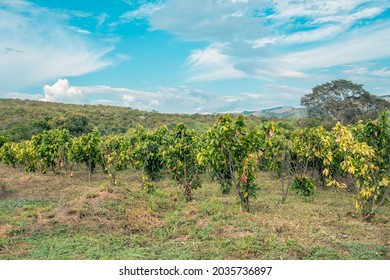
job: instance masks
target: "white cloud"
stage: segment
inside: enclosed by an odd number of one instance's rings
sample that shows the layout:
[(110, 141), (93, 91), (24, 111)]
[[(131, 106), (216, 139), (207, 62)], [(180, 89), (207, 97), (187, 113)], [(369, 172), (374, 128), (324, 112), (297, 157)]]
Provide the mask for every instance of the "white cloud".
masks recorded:
[(361, 29), (359, 33), (352, 34), (352, 36), (338, 40), (321, 47), (313, 48), (309, 50), (291, 53), (281, 57), (280, 61), (291, 67), (302, 70), (305, 69), (313, 69), (324, 68), (332, 66), (362, 62), (390, 56), (390, 49), (387, 42), (390, 42), (390, 27), (386, 24)]
[[(270, 83), (264, 87), (263, 92), (245, 92), (240, 94), (241, 103), (243, 104), (244, 108), (252, 108), (249, 110), (257, 110), (270, 108), (280, 106), (299, 106), (300, 98), (304, 95), (309, 92), (308, 88), (293, 86), (274, 84)], [(255, 106), (247, 106), (250, 104), (255, 104)]]
[[(247, 74), (256, 77), (283, 77), (302, 78), (311, 77), (305, 72), (315, 69), (321, 69), (372, 61), (378, 59), (390, 57), (390, 49), (387, 44), (390, 40), (390, 27), (384, 23), (362, 28), (357, 32), (353, 32), (348, 36), (343, 37), (318, 47), (314, 47), (308, 50), (292, 52), (283, 55), (276, 55), (265, 58), (260, 58), (238, 64), (235, 67)], [(362, 76), (369, 73), (368, 68), (359, 66), (344, 70), (340, 74), (350, 77)], [(373, 71), (371, 75), (386, 74), (386, 71)]]
[[(209, 46), (203, 49), (194, 50), (189, 56), (186, 62), (190, 81), (205, 81), (249, 77), (269, 80), (273, 77), (296, 78), (306, 78), (311, 76), (305, 71), (350, 63), (354, 63), (388, 56), (386, 42), (389, 32), (387, 21), (371, 24), (377, 28), (367, 29), (365, 25), (380, 15), (390, 6), (388, 1), (356, 0), (347, 0), (343, 1), (333, 0), (328, 1), (316, 0), (311, 1), (271, 0), (260, 2), (252, 0), (238, 1), (240, 0), (210, 1), (206, 0), (192, 1), (170, 0), (162, 4), (158, 4), (158, 8), (150, 8), (149, 4), (140, 5), (139, 9), (129, 12), (130, 18), (136, 18), (141, 15), (149, 20), (150, 30), (165, 30), (186, 40), (209, 42)], [(366, 32), (374, 32), (373, 36)], [(347, 35), (352, 32), (353, 36)]]
[(357, 7), (365, 3), (372, 3), (376, 1), (358, 0), (345, 0), (341, 1), (337, 0), (329, 0), (325, 1), (321, 0), (304, 1), (282, 0), (274, 0), (275, 8), (277, 12), (269, 17), (275, 18), (279, 18), (283, 19), (295, 17), (304, 17), (319, 18), (319, 17), (343, 13), (354, 11)]
[(81, 29), (77, 27), (70, 26), (69, 28), (72, 30), (81, 34), (88, 35), (92, 34), (92, 32), (88, 30), (82, 29)]
[(26, 1), (20, 0), (16, 1), (3, 1), (0, 10), (0, 82), (3, 91), (11, 91), (37, 85), (62, 76), (75, 76), (98, 70), (107, 67), (113, 61), (103, 58), (112, 48), (101, 44), (96, 45), (85, 36), (89, 31), (67, 25), (66, 18), (70, 16), (62, 11), (55, 11), (37, 6)]
[(41, 99), (45, 96), (42, 94), (33, 94), (14, 92), (10, 92), (8, 93), (2, 94), (1, 98), (19, 99), (26, 100), (24, 99), (31, 100), (43, 100)]
[(283, 94), (288, 94), (291, 96), (295, 96), (296, 100), (297, 98), (297, 96), (301, 96), (309, 92), (309, 90), (308, 88), (293, 86), (283, 85), (271, 84), (270, 84), (266, 86), (266, 87), (274, 91), (281, 92), (285, 93)]
[(192, 1), (173, 0), (165, 2), (163, 6), (148, 17), (152, 30), (166, 30), (171, 33), (179, 36), (186, 40), (197, 41), (208, 41), (214, 43), (230, 42), (247, 39), (254, 39), (268, 32), (267, 28), (263, 28), (263, 19), (252, 16), (253, 11), (260, 6), (257, 1)]
[[(207, 102), (208, 95), (200, 91), (187, 88), (172, 88), (160, 87), (155, 91), (146, 91), (123, 88), (114, 88), (107, 86), (71, 86), (67, 79), (59, 79), (55, 84), (44, 86), (44, 97), (40, 100), (55, 102), (83, 104), (106, 104), (122, 106), (127, 106), (142, 110), (157, 110), (165, 112), (194, 112), (194, 107), (203, 107)], [(176, 108), (178, 103), (181, 104), (180, 108)]]
[(96, 17), (97, 23), (97, 27), (98, 27), (102, 26), (109, 17), (110, 16), (106, 13), (102, 13)]
[[(269, 94), (239, 94), (238, 96), (220, 95), (197, 89), (186, 87), (159, 87), (154, 91), (147, 91), (124, 88), (115, 88), (107, 86), (74, 86), (70, 85), (67, 79), (59, 79), (55, 84), (44, 86), (44, 96), (39, 99), (45, 101), (78, 104), (98, 104), (124, 106), (147, 111), (156, 110), (160, 112), (173, 113), (182, 113), (237, 112), (245, 110), (258, 110), (262, 108), (279, 105), (281, 101), (290, 102), (294, 97), (296, 101), (300, 95), (297, 88), (283, 88), (284, 93), (275, 95)], [(28, 98), (29, 96), (19, 95), (14, 98)], [(268, 91), (272, 92), (276, 89), (270, 87)]]
[[(385, 11), (385, 7), (372, 7), (357, 9), (359, 5), (371, 3), (372, 1), (300, 1), (276, 1), (276, 13), (269, 15), (267, 18), (275, 20), (274, 26), (277, 27), (283, 26), (282, 30), (283, 35), (268, 37), (262, 37), (252, 42), (248, 41), (254, 48), (259, 48), (270, 45), (298, 44), (312, 42), (319, 42), (332, 39), (340, 35), (350, 29), (353, 25), (362, 20), (366, 20), (376, 17)], [(293, 26), (299, 26), (298, 32), (294, 30)], [(296, 23), (290, 23), (288, 22), (296, 20)]]
[(284, 35), (276, 37), (266, 37), (250, 42), (255, 49), (264, 47), (268, 45), (285, 44), (297, 44), (310, 42), (314, 42), (323, 40), (327, 40), (334, 37), (341, 31), (347, 29), (341, 25), (334, 26), (333, 25), (327, 26), (313, 30), (307, 31), (296, 32), (289, 35)]
[(390, 75), (390, 69), (386, 67), (383, 68), (379, 70), (372, 71), (371, 74), (374, 75), (382, 77), (389, 77)]
[(384, 11), (384, 9), (379, 7), (374, 7), (370, 8), (367, 8), (352, 14), (347, 14), (327, 16), (318, 18), (315, 19), (313, 23), (333, 23), (350, 24), (354, 22), (362, 19), (366, 19), (374, 17), (380, 14)]
[(271, 82), (275, 82), (275, 79), (286, 78), (307, 78), (311, 76), (304, 72), (297, 70), (292, 66), (282, 62), (279, 59), (270, 57), (266, 59), (261, 58), (253, 59), (252, 61), (248, 60), (240, 63), (236, 63), (235, 68), (239, 70), (244, 73), (246, 77), (250, 77), (262, 80)]
[(367, 74), (369, 70), (368, 69), (367, 67), (357, 66), (351, 69), (345, 70), (342, 72), (343, 74), (348, 76), (349, 75), (355, 76), (356, 75), (363, 75)]
[(190, 81), (202, 81), (215, 80), (237, 78), (244, 77), (244, 73), (234, 68), (234, 63), (230, 57), (221, 53), (220, 47), (216, 46), (211, 46), (203, 50), (194, 50), (187, 60), (187, 65), (189, 65), (191, 70), (191, 76)]
[(345, 65), (341, 66), (346, 70), (342, 70), (340, 76), (341, 78), (346, 79), (352, 81), (356, 81), (360, 84), (368, 84), (373, 81), (372, 76), (369, 75), (370, 71), (371, 64), (369, 63), (362, 63), (360, 64), (349, 65)]
[(149, 17), (162, 8), (161, 4), (157, 2), (158, 3), (145, 3), (142, 5), (137, 9), (127, 12), (120, 17), (122, 21), (122, 23), (129, 22)]
[(56, 102), (73, 103), (82, 103), (87, 101), (86, 97), (85, 97), (83, 92), (79, 88), (75, 87), (71, 87), (67, 79), (59, 79), (56, 83), (51, 86), (46, 84), (44, 87), (44, 97), (42, 101)]
[[(233, 3), (248, 3), (248, 0), (229, 0)], [(218, 2), (223, 2), (221, 0)]]
[[(300, 98), (296, 94), (286, 93), (285, 92), (279, 93), (256, 93), (248, 92), (246, 93), (242, 93), (240, 97), (243, 101), (241, 103), (244, 107), (242, 108), (250, 108), (248, 110), (258, 110), (270, 108), (280, 106), (287, 106), (292, 104), (298, 107)], [(248, 106), (248, 104), (256, 104), (256, 106)]]

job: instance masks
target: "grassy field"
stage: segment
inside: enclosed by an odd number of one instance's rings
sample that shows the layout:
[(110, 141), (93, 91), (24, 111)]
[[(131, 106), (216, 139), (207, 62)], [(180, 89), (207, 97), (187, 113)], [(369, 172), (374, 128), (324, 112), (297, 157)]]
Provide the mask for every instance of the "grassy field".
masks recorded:
[(157, 191), (149, 195), (142, 189), (135, 174), (128, 172), (119, 173), (119, 185), (111, 188), (108, 178), (103, 173), (95, 174), (91, 182), (86, 182), (86, 174), (82, 171), (76, 172), (74, 177), (32, 174), (0, 165), (0, 259), (373, 259), (377, 260), (390, 259), (390, 203), (381, 208), (372, 223), (364, 222), (354, 209), (354, 195), (341, 190), (330, 189), (318, 190), (313, 198), (305, 198), (291, 192), (285, 204), (280, 204), (279, 181), (267, 173), (259, 173), (258, 180), (261, 188), (249, 214), (241, 213), (234, 194), (222, 196), (217, 185), (205, 177), (203, 188), (194, 192), (195, 201), (187, 203), (173, 181), (166, 179), (157, 183)]

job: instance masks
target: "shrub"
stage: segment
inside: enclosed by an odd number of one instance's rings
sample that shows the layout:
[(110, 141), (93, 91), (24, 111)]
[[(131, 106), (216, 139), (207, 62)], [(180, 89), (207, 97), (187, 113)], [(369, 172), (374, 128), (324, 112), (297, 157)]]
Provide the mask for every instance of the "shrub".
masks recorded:
[(295, 177), (292, 182), (291, 187), (292, 190), (296, 190), (298, 194), (300, 194), (304, 196), (311, 196), (315, 193), (316, 187), (314, 180), (311, 178), (306, 176), (302, 176), (300, 177)]

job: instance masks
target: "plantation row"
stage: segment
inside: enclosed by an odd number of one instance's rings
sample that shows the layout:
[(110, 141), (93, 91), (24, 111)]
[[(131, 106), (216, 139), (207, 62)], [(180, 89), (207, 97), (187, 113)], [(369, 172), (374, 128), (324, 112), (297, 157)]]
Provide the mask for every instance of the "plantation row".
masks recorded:
[(159, 179), (164, 171), (169, 173), (180, 185), (187, 200), (192, 200), (192, 190), (201, 187), (201, 174), (207, 172), (218, 182), (224, 194), (233, 189), (238, 196), (242, 210), (246, 212), (250, 210), (250, 199), (256, 197), (258, 187), (255, 182), (256, 170), (274, 171), (280, 179), (282, 202), (286, 201), (289, 189), (294, 188), (303, 195), (313, 195), (317, 185), (356, 188), (356, 209), (362, 212), (367, 220), (372, 218), (377, 208), (385, 202), (389, 190), (390, 130), (388, 114), (383, 112), (378, 120), (363, 122), (347, 127), (338, 123), (330, 132), (321, 127), (287, 130), (276, 126), (272, 123), (259, 123), (255, 129), (248, 129), (243, 116), (232, 117), (228, 115), (222, 115), (206, 133), (200, 134), (181, 123), (171, 130), (164, 126), (153, 131), (149, 131), (140, 126), (120, 136), (116, 135), (101, 136), (97, 128), (90, 133), (73, 138), (67, 130), (52, 130), (33, 136), (31, 140), (18, 143), (4, 142), (0, 149), (0, 158), (3, 163), (29, 171), (45, 173), (49, 171), (59, 174), (71, 173), (74, 164), (82, 164), (86, 166), (86, 171), (89, 181), (97, 165), (101, 165), (111, 180), (112, 184), (116, 184), (116, 172), (130, 168), (139, 171), (141, 180), (146, 191), (153, 191), (153, 182)]

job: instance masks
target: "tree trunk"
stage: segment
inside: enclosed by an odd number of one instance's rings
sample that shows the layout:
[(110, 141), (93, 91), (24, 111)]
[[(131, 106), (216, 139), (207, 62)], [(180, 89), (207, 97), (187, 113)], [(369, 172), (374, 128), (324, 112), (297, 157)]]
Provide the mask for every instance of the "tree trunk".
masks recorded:
[(111, 176), (111, 182), (112, 186), (115, 186), (116, 184), (116, 177), (114, 173), (110, 172)]
[(249, 200), (249, 196), (245, 197), (244, 196), (243, 194), (241, 197), (240, 195), (240, 200), (241, 208), (243, 212), (248, 213), (250, 212)]
[(185, 197), (187, 202), (192, 200), (191, 185), (192, 184), (188, 184), (187, 179), (187, 169), (186, 160), (186, 156), (184, 153), (183, 165), (184, 163), (184, 173), (183, 188), (185, 193)]
[(281, 175), (282, 191), (282, 203), (284, 204), (286, 201), (287, 196), (287, 192), (285, 190), (285, 175), (283, 170)]
[(92, 170), (92, 166), (91, 159), (88, 159), (87, 166), (87, 170), (88, 168), (87, 173), (88, 171), (87, 177), (88, 175), (88, 181), (91, 181)]
[(282, 203), (284, 204), (286, 201), (289, 189), (289, 181), (286, 187), (286, 172), (288, 175), (288, 167), (290, 164), (290, 158), (287, 158), (286, 153), (287, 152), (283, 151), (282, 158), (282, 167), (281, 174), (282, 192)]

